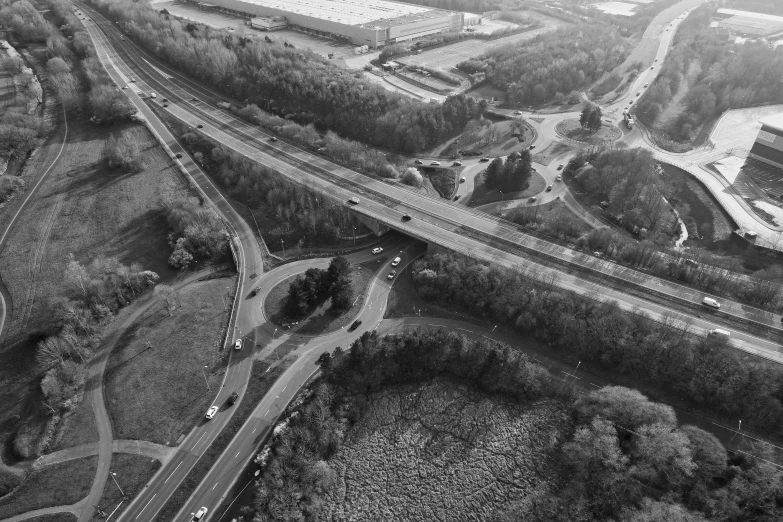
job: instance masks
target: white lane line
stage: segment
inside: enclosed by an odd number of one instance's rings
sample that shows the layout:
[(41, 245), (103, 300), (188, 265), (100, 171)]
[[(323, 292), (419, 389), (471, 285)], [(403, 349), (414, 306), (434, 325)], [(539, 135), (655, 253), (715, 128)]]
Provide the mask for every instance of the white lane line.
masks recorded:
[(173, 475), (182, 463), (181, 461), (177, 466), (172, 472), (169, 476), (164, 482), (164, 483), (168, 482), (168, 481)]
[(206, 434), (206, 432), (205, 431), (202, 435), (193, 446), (192, 448), (195, 448), (196, 446), (200, 441)]
[(235, 458), (237, 458), (241, 452), (238, 452), (235, 456)]
[(138, 519), (149, 504), (154, 498), (155, 498), (156, 494), (153, 494), (153, 495), (148, 502), (135, 518)]
[(267, 410), (266, 415), (269, 415), (271, 408)]
[(217, 483), (213, 486), (212, 490), (213, 490), (217, 487), (218, 483)]
[(281, 391), (285, 391), (285, 390), (287, 387), (287, 385), (285, 386), (284, 387)]
[(255, 432), (257, 429), (258, 428), (254, 429), (252, 433), (256, 433)]

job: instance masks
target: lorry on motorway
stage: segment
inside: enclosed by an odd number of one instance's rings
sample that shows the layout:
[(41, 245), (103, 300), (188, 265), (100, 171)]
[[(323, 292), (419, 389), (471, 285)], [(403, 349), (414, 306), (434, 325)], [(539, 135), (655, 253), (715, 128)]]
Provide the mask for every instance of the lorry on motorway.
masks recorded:
[(229, 110), (231, 109), (231, 103), (219, 101), (215, 104), (219, 107), (224, 109)]
[(633, 118), (628, 111), (629, 110), (624, 110), (623, 113), (623, 119), (628, 129), (632, 129), (633, 127), (633, 122), (634, 124)]

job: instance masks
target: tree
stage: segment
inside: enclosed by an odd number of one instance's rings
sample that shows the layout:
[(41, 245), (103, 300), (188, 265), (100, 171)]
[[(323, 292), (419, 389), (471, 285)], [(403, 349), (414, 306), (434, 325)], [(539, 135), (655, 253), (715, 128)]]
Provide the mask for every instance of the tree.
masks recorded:
[(328, 281), (329, 285), (337, 281), (341, 277), (348, 276), (351, 272), (352, 268), (349, 261), (343, 256), (337, 256), (331, 260), (327, 270), (328, 274)]
[(580, 115), (579, 123), (582, 128), (587, 128), (589, 120), (592, 113), (592, 109), (590, 104), (586, 104), (583, 108)]
[(340, 276), (332, 285), (330, 289), (330, 293), (332, 304), (332, 308), (338, 310), (344, 310), (349, 308), (352, 304), (354, 293), (352, 284), (350, 278), (346, 276)]
[(503, 169), (505, 164), (503, 158), (497, 157), (489, 164), (485, 172), (485, 186), (488, 188), (496, 188), (501, 182)]
[(580, 397), (576, 402), (574, 407), (579, 419), (584, 422), (596, 416), (600, 416), (615, 423), (619, 430), (629, 430), (634, 431), (644, 425), (657, 423), (672, 427), (676, 425), (676, 415), (671, 407), (663, 404), (651, 402), (639, 391), (617, 386), (607, 386)]
[(596, 131), (600, 129), (602, 125), (602, 112), (601, 108), (594, 105), (589, 115), (587, 125), (591, 130)]

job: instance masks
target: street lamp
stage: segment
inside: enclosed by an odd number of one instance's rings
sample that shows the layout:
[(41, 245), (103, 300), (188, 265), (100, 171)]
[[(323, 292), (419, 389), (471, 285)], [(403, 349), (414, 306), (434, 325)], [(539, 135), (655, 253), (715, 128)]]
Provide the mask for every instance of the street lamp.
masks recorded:
[(405, 271), (407, 275), (408, 261), (408, 255), (406, 251), (400, 251), (400, 253), (405, 255), (406, 257)]
[(281, 239), (281, 244), (283, 251), (283, 258), (284, 258), (287, 256), (285, 255), (284, 242), (282, 238)]
[(353, 240), (354, 248), (356, 245), (356, 228), (357, 227), (353, 226), (353, 232), (354, 232), (353, 236)]
[(499, 190), (500, 193), (502, 198), (502, 201), (504, 201), (504, 194), (502, 190)]
[(205, 369), (209, 367), (206, 365), (202, 368), (202, 372), (205, 379), (205, 382), (209, 391), (211, 391), (211, 388), (208, 381)]
[(115, 477), (116, 477), (116, 473), (112, 472), (110, 472), (110, 474), (114, 482), (118, 488), (122, 496), (125, 497), (125, 495), (123, 491), (119, 485)]

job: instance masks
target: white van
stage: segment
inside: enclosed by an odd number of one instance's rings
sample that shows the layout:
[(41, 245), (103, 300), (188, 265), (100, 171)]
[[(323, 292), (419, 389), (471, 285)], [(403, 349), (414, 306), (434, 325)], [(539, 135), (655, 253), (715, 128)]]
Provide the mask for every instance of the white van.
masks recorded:
[(713, 329), (708, 332), (710, 336), (720, 336), (727, 337), (727, 339), (731, 335), (729, 331), (722, 329)]
[(157, 97), (156, 93), (152, 92), (154, 93), (150, 93), (150, 98), (154, 98), (153, 99)]
[(715, 299), (708, 297), (704, 297), (702, 303), (703, 304), (707, 306), (709, 306), (716, 309), (720, 309), (720, 305)]

